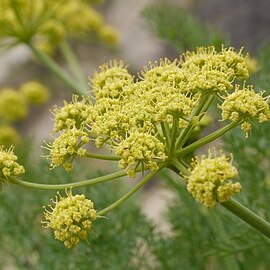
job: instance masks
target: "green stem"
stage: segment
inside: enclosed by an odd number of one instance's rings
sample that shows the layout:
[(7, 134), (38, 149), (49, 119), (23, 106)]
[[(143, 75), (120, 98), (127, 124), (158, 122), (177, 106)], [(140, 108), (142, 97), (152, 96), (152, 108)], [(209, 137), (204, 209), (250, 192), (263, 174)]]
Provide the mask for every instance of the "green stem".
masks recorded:
[(188, 176), (190, 173), (186, 167), (179, 161), (175, 158), (170, 161), (171, 165), (179, 171), (177, 172), (182, 174), (180, 175), (183, 175)]
[(191, 116), (191, 120), (189, 124), (183, 131), (179, 136), (176, 141), (175, 145), (175, 149), (182, 147), (185, 143), (188, 138), (194, 127), (194, 123), (192, 121), (193, 118), (198, 116), (207, 110), (211, 104), (213, 97), (208, 94), (206, 94), (201, 100), (200, 102)]
[(170, 130), (167, 124), (168, 123), (162, 122), (161, 125), (162, 131), (165, 136), (167, 145), (167, 149), (170, 149), (171, 140), (170, 139)]
[(53, 73), (64, 82), (67, 86), (71, 88), (73, 92), (82, 95), (87, 93), (86, 89), (78, 84), (77, 82), (73, 81), (67, 73), (56, 63), (53, 59), (30, 43), (27, 43), (34, 55)]
[(87, 157), (96, 159), (107, 160), (118, 161), (122, 158), (117, 156), (103, 155), (95, 154), (87, 152), (85, 156), (83, 157)]
[[(235, 215), (260, 232), (265, 236), (270, 239), (270, 223), (269, 223), (247, 208), (238, 202), (232, 199), (228, 200), (228, 201), (221, 203), (220, 204)], [(172, 161), (171, 159), (171, 165), (173, 165), (177, 170), (185, 175), (189, 175), (189, 171), (185, 168), (186, 167), (180, 163), (177, 159), (173, 159)]]
[(226, 202), (220, 204), (230, 211), (239, 218), (241, 219), (260, 232), (265, 236), (270, 239), (270, 223), (269, 223), (253, 212), (238, 202), (232, 199), (231, 199)]
[(78, 81), (82, 82), (81, 83), (84, 87), (86, 90), (88, 87), (88, 83), (81, 66), (76, 56), (67, 41), (63, 41), (60, 46), (60, 49), (64, 57), (68, 64), (70, 69), (78, 80)]
[(162, 167), (157, 170), (158, 171), (153, 171), (141, 179), (141, 181), (137, 183), (134, 187), (123, 196), (119, 199), (107, 207), (98, 212), (98, 215), (102, 216), (106, 214), (122, 204), (123, 203), (129, 198), (137, 191), (143, 186), (155, 175), (164, 167)]
[(82, 187), (88, 185), (92, 185), (122, 177), (127, 175), (127, 173), (122, 171), (118, 172), (99, 177), (91, 179), (78, 182), (71, 183), (65, 184), (44, 184), (36, 183), (20, 180), (14, 178), (10, 178), (10, 182), (14, 184), (17, 184), (25, 187), (41, 189), (46, 190), (56, 190), (69, 188), (73, 188)]
[(176, 156), (183, 156), (187, 154), (192, 152), (198, 148), (212, 141), (221, 136), (228, 131), (234, 128), (242, 122), (236, 122), (238, 123), (233, 122), (214, 132), (195, 142), (182, 149), (176, 153)]
[(170, 147), (169, 152), (171, 156), (175, 156), (174, 155), (175, 148), (174, 148), (177, 135), (178, 132), (179, 134), (178, 127), (178, 122), (177, 120), (179, 119), (174, 118), (173, 123), (171, 135), (170, 141), (171, 139), (171, 143)]

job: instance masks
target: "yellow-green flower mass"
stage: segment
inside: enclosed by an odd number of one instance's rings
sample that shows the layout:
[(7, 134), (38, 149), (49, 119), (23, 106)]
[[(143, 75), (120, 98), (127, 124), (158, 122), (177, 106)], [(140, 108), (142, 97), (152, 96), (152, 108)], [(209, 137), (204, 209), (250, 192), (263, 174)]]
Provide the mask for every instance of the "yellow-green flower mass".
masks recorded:
[(96, 11), (92, 8), (93, 1), (73, 0), (40, 0), (36, 1), (28, 0), (1, 0), (0, 11), (0, 39), (5, 39), (9, 41), (28, 43), (31, 42), (40, 48), (47, 52), (51, 52), (56, 47), (65, 39), (68, 37), (75, 37), (88, 35), (92, 33), (106, 42), (114, 44), (118, 39), (116, 31), (112, 28), (104, 24), (101, 14)]
[(0, 188), (2, 187), (2, 183), (3, 184), (10, 181), (9, 177), (17, 177), (22, 174), (25, 173), (24, 167), (18, 163), (15, 161), (17, 161), (17, 157), (14, 153), (13, 151), (13, 147), (11, 147), (8, 149), (6, 151), (2, 145), (0, 148)]
[(64, 246), (68, 248), (72, 248), (78, 244), (80, 240), (87, 240), (89, 233), (92, 228), (92, 222), (97, 218), (97, 214), (92, 201), (88, 199), (86, 199), (84, 195), (73, 195), (71, 191), (66, 191), (66, 197), (62, 197), (58, 192), (58, 196), (55, 197), (55, 201), (52, 200), (54, 206), (49, 205), (47, 210), (46, 207), (44, 213), (45, 216), (44, 227), (53, 229), (55, 238), (63, 242)]
[(156, 137), (150, 134), (146, 133), (139, 132), (131, 133), (127, 139), (121, 141), (119, 145), (115, 149), (115, 153), (123, 158), (118, 162), (121, 169), (126, 169), (130, 177), (136, 176), (134, 168), (138, 162), (146, 163), (144, 164), (152, 170), (157, 170), (158, 168), (156, 160), (162, 161), (166, 159), (166, 155), (164, 153), (164, 147), (163, 143), (159, 141)]
[(20, 92), (10, 88), (4, 88), (6, 89), (1, 89), (0, 94), (0, 117), (3, 121), (8, 123), (23, 119), (27, 116), (28, 112), (28, 105), (22, 94)]
[[(98, 148), (106, 145), (119, 159), (119, 168), (126, 170), (128, 175), (133, 176), (139, 165), (152, 170), (157, 170), (162, 162), (171, 159), (192, 136), (192, 132), (196, 132), (201, 124), (201, 120), (203, 116), (207, 117), (206, 113), (214, 97), (220, 98), (225, 96), (226, 100), (223, 105), (230, 102), (230, 96), (239, 92), (235, 86), (235, 80), (247, 79), (251, 71), (252, 62), (247, 54), (243, 54), (242, 50), (236, 51), (232, 48), (223, 48), (217, 52), (214, 47), (199, 48), (194, 52), (189, 52), (172, 61), (166, 58), (154, 63), (150, 63), (136, 78), (130, 74), (126, 66), (123, 62), (115, 60), (101, 66), (89, 80), (92, 87), (91, 97), (74, 97), (71, 102), (65, 102), (62, 108), (55, 107), (53, 111), (55, 122), (54, 131), (61, 133), (52, 145), (50, 154), (53, 166), (64, 164), (69, 160), (69, 167), (78, 150), (84, 143), (78, 139), (82, 136), (95, 143)], [(254, 93), (250, 97), (249, 105), (255, 102), (256, 112), (252, 117), (258, 118), (260, 122), (267, 120), (269, 108), (262, 95)], [(239, 115), (239, 120), (247, 120), (247, 112)], [(229, 111), (238, 111), (237, 107), (228, 105)], [(257, 98), (261, 103), (256, 102), (253, 97)], [(83, 132), (83, 135), (74, 135)], [(222, 113), (222, 119), (226, 118)]]
[(80, 101), (79, 97), (74, 95), (71, 103), (64, 101), (64, 105), (61, 107), (55, 106), (52, 112), (54, 116), (54, 131), (57, 132), (67, 129), (75, 127), (79, 129), (86, 126), (86, 125), (89, 121), (87, 120), (93, 118), (95, 113), (95, 112), (91, 103), (89, 99), (87, 98), (82, 98)]
[(14, 145), (19, 141), (20, 137), (16, 129), (11, 126), (7, 125), (4, 125), (0, 126), (0, 145), (2, 145), (6, 147), (12, 145)]
[(89, 138), (87, 132), (74, 128), (64, 132), (58, 137), (57, 137), (52, 144), (48, 144), (46, 148), (50, 150), (51, 162), (51, 166), (52, 168), (59, 165), (63, 165), (66, 170), (70, 170), (73, 168), (71, 163), (75, 155), (81, 156), (85, 156), (86, 150), (81, 148), (81, 146), (89, 142)]
[(19, 90), (26, 101), (26, 102), (39, 105), (44, 103), (48, 101), (50, 94), (49, 95), (49, 90), (42, 84), (36, 81), (30, 81), (21, 85)]
[(232, 164), (232, 159), (221, 153), (220, 156), (212, 156), (209, 150), (209, 156), (207, 157), (203, 155), (201, 158), (195, 157), (192, 163), (192, 167), (190, 170), (190, 174), (187, 178), (188, 182), (187, 189), (196, 200), (202, 204), (207, 207), (213, 207), (219, 202), (224, 202), (228, 200), (233, 194), (237, 193), (241, 190), (241, 186), (239, 182), (235, 182), (232, 180), (238, 176), (237, 170)]

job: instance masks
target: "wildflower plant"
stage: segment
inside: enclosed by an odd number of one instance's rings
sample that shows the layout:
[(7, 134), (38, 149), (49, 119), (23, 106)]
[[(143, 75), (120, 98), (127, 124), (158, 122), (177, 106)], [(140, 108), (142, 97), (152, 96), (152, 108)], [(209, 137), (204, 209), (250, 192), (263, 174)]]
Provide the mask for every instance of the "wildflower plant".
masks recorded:
[[(185, 157), (200, 148), (240, 125), (247, 138), (253, 124), (269, 121), (270, 117), (268, 98), (261, 92), (255, 92), (252, 86), (247, 85), (246, 81), (255, 68), (254, 63), (246, 53), (223, 47), (219, 52), (213, 47), (201, 47), (192, 52), (187, 52), (174, 61), (163, 59), (144, 68), (137, 79), (129, 73), (127, 67), (120, 61), (113, 61), (100, 67), (89, 80), (93, 90), (88, 96), (74, 96), (71, 102), (64, 102), (63, 107), (55, 107), (52, 111), (54, 118), (54, 140), (45, 144), (52, 169), (61, 165), (67, 170), (72, 170), (73, 162), (75, 158), (85, 158), (107, 160), (118, 162), (119, 171), (92, 179), (66, 184), (44, 184), (22, 181), (16, 175), (6, 175), (8, 182), (34, 188), (58, 190), (96, 184), (126, 176), (133, 178), (137, 176), (142, 178), (133, 188), (112, 204), (100, 210), (95, 210), (93, 202), (82, 195), (73, 195), (71, 191), (66, 191), (66, 197), (57, 196), (53, 206), (49, 206), (49, 210), (45, 210), (45, 225), (53, 229), (57, 239), (64, 242), (65, 247), (72, 248), (81, 240), (86, 240), (94, 220), (105, 215), (119, 206), (165, 168), (171, 169), (184, 179), (187, 190), (197, 201), (209, 208), (220, 204), (268, 237), (270, 237), (270, 224), (230, 197), (241, 191), (241, 184), (237, 180), (238, 172), (233, 163), (232, 155), (227, 155), (217, 150), (209, 150), (208, 156), (194, 157), (191, 162)], [(220, 111), (220, 120), (224, 126), (195, 141), (191, 139), (202, 125), (203, 118), (208, 117), (210, 104), (217, 105)], [(91, 144), (99, 148), (107, 147), (108, 155), (94, 153), (89, 150)]]

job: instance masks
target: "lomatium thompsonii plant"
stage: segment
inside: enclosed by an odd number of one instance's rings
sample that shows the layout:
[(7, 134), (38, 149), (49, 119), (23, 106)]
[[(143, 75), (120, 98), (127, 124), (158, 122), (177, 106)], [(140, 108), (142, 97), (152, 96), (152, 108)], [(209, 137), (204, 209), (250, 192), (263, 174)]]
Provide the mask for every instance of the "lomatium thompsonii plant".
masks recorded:
[[(18, 175), (24, 172), (17, 162), (12, 151), (1, 150), (2, 155), (6, 155), (5, 159), (1, 159), (2, 183), (8, 182), (34, 188), (49, 189), (66, 189), (66, 196), (58, 195), (51, 205), (45, 209), (45, 226), (53, 229), (56, 238), (64, 243), (65, 247), (72, 248), (81, 240), (86, 240), (96, 218), (102, 217), (123, 203), (132, 195), (163, 169), (168, 168), (177, 173), (185, 181), (187, 190), (195, 199), (206, 207), (213, 207), (220, 204), (268, 237), (270, 237), (270, 224), (233, 199), (231, 197), (241, 191), (241, 185), (237, 180), (238, 172), (233, 163), (232, 155), (227, 155), (220, 150), (210, 149), (207, 155), (197, 156), (190, 161), (187, 157), (197, 149), (213, 141), (232, 129), (241, 126), (243, 137), (248, 136), (253, 125), (268, 121), (270, 117), (268, 98), (261, 92), (256, 92), (246, 81), (256, 64), (245, 54), (232, 48), (223, 48), (219, 52), (213, 47), (202, 47), (193, 52), (188, 52), (173, 61), (163, 59), (144, 68), (137, 80), (129, 73), (126, 66), (120, 61), (113, 61), (100, 67), (90, 80), (93, 91), (89, 96), (74, 96), (71, 102), (64, 102), (63, 107), (56, 107), (52, 110), (54, 117), (54, 140), (43, 147), (48, 150), (48, 157), (51, 161), (51, 169), (61, 165), (67, 170), (72, 170), (74, 158), (92, 158), (116, 161), (120, 170), (107, 175), (83, 181), (58, 185), (40, 184), (19, 180)], [(117, 179), (126, 175), (132, 178), (137, 176), (142, 178), (133, 188), (112, 204), (101, 210), (83, 195), (74, 195), (70, 189)], [(211, 104), (217, 105), (220, 112), (220, 121), (225, 124), (219, 129), (201, 138), (194, 141), (194, 133), (207, 115)], [(93, 143), (98, 148), (106, 147), (111, 154), (105, 155), (90, 152), (88, 146)]]

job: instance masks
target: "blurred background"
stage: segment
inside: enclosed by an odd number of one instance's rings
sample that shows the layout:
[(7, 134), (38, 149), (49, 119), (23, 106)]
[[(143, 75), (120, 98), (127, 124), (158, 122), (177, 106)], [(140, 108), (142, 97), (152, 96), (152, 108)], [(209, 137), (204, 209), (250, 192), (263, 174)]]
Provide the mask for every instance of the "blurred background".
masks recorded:
[[(190, 198), (181, 185), (175, 180), (178, 176), (166, 172), (149, 184), (142, 192), (120, 209), (109, 215), (109, 220), (99, 221), (89, 243), (82, 245), (75, 250), (67, 251), (53, 237), (50, 233), (40, 228), (41, 208), (53, 194), (40, 191), (25, 190), (20, 187), (7, 187), (0, 195), (0, 269), (173, 269), (269, 269), (270, 261), (268, 254), (269, 242), (247, 226), (221, 209), (205, 210)], [(165, 57), (173, 59), (187, 50), (193, 50), (198, 46), (219, 45), (223, 44), (239, 48), (243, 47), (258, 61), (258, 72), (250, 79), (259, 89), (269, 93), (270, 85), (270, 48), (269, 44), (270, 28), (270, 1), (260, 0), (189, 0), (161, 1), (139, 0), (110, 0), (94, 6), (104, 17), (105, 21), (116, 29), (120, 38), (118, 44), (113, 46), (92, 40), (69, 40), (82, 66), (85, 76), (91, 76), (100, 65), (113, 59), (120, 59), (129, 65), (130, 72), (136, 75), (147, 63)], [(61, 105), (64, 99), (71, 100), (72, 94), (60, 80), (37, 61), (26, 46), (18, 46), (0, 54), (0, 88), (18, 88), (28, 80), (37, 80), (45, 84), (50, 93), (50, 99), (44, 104), (31, 106), (25, 119), (15, 122), (14, 126), (21, 137), (21, 143), (18, 143), (18, 153), (23, 153), (23, 162), (30, 172), (25, 176), (28, 181), (40, 179), (52, 182), (103, 175), (98, 163), (79, 164), (77, 169), (69, 175), (58, 167), (56, 171), (50, 171), (46, 160), (34, 161), (32, 157), (42, 155), (40, 147), (44, 139), (50, 138), (53, 125), (50, 109), (56, 104)], [(239, 195), (238, 199), (266, 218), (270, 216), (267, 209), (270, 199), (269, 157), (270, 139), (269, 124), (265, 124), (254, 131), (250, 138), (245, 140), (238, 130), (226, 136), (221, 144), (235, 156), (244, 188), (244, 195)], [(117, 184), (107, 184), (101, 187), (80, 189), (83, 192), (90, 193), (96, 203), (102, 206), (120, 196), (128, 187), (125, 181)], [(57, 49), (53, 57), (61, 66), (65, 65)]]

